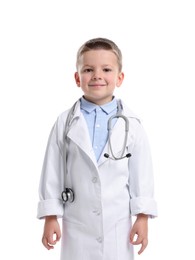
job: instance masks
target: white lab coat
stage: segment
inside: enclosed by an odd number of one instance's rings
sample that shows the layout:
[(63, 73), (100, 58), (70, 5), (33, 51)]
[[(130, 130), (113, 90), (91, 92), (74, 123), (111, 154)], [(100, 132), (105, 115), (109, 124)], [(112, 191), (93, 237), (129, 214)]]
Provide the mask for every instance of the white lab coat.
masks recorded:
[[(64, 130), (68, 110), (59, 116), (51, 132), (49, 139), (44, 161), (40, 183), (40, 201), (38, 205), (38, 218), (42, 218), (47, 215), (56, 215), (62, 218), (62, 227), (61, 260), (133, 260), (133, 250), (132, 246), (129, 242), (129, 235), (131, 227), (131, 216), (140, 213), (144, 213), (153, 217), (157, 216), (156, 202), (153, 197), (153, 178), (151, 156), (147, 138), (139, 119), (124, 105), (123, 114), (128, 117), (130, 127), (126, 149), (127, 153), (132, 153), (130, 159), (125, 158), (117, 161), (105, 158), (103, 153), (110, 153), (107, 144), (98, 162), (96, 160), (91, 143), (86, 122), (80, 110), (80, 102), (78, 101), (76, 108), (76, 112), (72, 120), (71, 127), (68, 133), (67, 151), (67, 187), (72, 188), (75, 194), (75, 201), (72, 203), (67, 202), (64, 207), (61, 198), (61, 193), (64, 189), (64, 166), (63, 162)], [(124, 138), (124, 121), (120, 117), (114, 126), (111, 139), (113, 144), (114, 155), (118, 155), (122, 149)]]

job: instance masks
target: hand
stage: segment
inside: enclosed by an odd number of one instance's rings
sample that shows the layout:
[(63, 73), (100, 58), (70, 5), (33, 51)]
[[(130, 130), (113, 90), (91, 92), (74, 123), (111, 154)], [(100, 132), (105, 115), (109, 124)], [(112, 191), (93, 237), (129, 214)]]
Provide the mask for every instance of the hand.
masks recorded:
[(43, 235), (42, 240), (43, 245), (49, 250), (54, 248), (54, 246), (56, 243), (56, 242), (60, 240), (61, 236), (61, 232), (59, 224), (56, 216), (49, 216), (45, 217), (45, 222)]
[[(130, 241), (133, 245), (137, 245), (141, 244), (141, 247), (139, 251), (138, 252), (139, 255), (144, 251), (148, 244), (148, 216), (143, 214), (139, 214), (138, 213), (137, 218), (131, 230), (130, 235)], [(136, 234), (137, 236), (137, 237), (135, 241), (134, 240)]]

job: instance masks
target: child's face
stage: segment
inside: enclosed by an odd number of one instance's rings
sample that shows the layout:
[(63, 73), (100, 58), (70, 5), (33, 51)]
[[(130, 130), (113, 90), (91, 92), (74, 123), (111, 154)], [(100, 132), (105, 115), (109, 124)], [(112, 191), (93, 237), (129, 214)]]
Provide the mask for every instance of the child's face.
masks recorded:
[(84, 93), (84, 97), (89, 101), (94, 103), (100, 105), (110, 102), (112, 100), (113, 94), (115, 87), (119, 87), (122, 83), (124, 76), (123, 72), (119, 72), (119, 69), (116, 55), (112, 51), (106, 50), (91, 50), (84, 53), (80, 58), (78, 64), (77, 72), (75, 74), (75, 78), (77, 86), (81, 88)]

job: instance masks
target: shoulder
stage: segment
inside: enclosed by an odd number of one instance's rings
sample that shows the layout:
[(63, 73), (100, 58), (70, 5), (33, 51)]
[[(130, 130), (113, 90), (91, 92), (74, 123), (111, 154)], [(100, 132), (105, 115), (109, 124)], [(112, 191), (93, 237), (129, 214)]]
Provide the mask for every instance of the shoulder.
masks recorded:
[[(65, 124), (68, 117), (75, 118), (73, 117), (78, 117), (80, 114), (80, 102), (78, 99), (72, 106), (61, 113), (59, 115), (57, 118), (57, 122), (62, 123), (60, 124)], [(69, 119), (70, 121), (70, 118)]]
[(129, 122), (129, 124), (130, 132), (134, 134), (133, 135), (138, 137), (142, 137), (146, 136), (146, 133), (142, 122), (141, 117), (140, 117), (133, 111), (123, 102), (122, 101), (123, 111), (124, 116), (128, 118)]
[(60, 113), (57, 117), (57, 122), (62, 122), (60, 123), (64, 122), (65, 124), (68, 115), (69, 113), (71, 108), (69, 108), (65, 110)]
[(134, 121), (140, 124), (141, 124), (141, 118), (132, 110), (122, 101), (121, 100), (123, 109), (123, 114), (130, 120)]

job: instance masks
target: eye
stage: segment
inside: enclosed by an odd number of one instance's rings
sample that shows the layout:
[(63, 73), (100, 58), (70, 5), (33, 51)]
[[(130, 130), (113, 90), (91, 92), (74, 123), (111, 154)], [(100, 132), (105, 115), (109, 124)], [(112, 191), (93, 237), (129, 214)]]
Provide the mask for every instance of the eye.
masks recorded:
[(94, 70), (91, 68), (86, 68), (82, 70), (84, 71), (82, 72), (87, 73), (92, 72)]
[(109, 68), (104, 68), (103, 70), (104, 72), (108, 72), (113, 71)]

